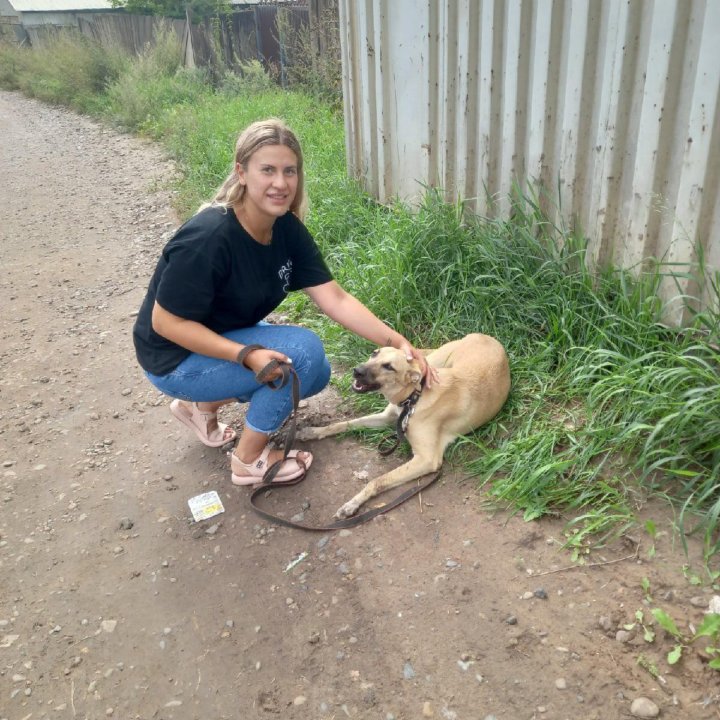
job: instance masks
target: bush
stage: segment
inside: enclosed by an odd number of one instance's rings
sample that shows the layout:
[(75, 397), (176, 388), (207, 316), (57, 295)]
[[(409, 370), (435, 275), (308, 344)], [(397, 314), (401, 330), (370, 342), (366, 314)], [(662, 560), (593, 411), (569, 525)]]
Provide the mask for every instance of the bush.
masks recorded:
[(127, 56), (119, 50), (108, 50), (74, 30), (66, 29), (51, 33), (40, 46), (30, 49), (4, 44), (0, 56), (2, 69), (0, 82), (3, 87), (20, 90), (49, 103), (67, 105), (82, 112), (97, 112), (102, 104), (104, 93), (108, 85), (118, 77), (127, 63)]
[(15, 90), (20, 89), (19, 77), (25, 60), (24, 56), (27, 51), (19, 46), (15, 43), (4, 41), (0, 41), (0, 87), (7, 90)]
[(192, 102), (207, 92), (211, 92), (205, 72), (197, 69), (186, 69), (182, 67), (182, 47), (179, 39), (170, 26), (160, 24), (155, 45), (148, 45), (136, 59), (128, 64), (125, 70), (108, 89), (108, 113), (115, 122), (130, 130), (152, 132), (162, 114), (176, 106)]
[(267, 91), (274, 89), (276, 85), (275, 81), (260, 62), (256, 60), (251, 60), (239, 64), (239, 72), (226, 71), (220, 83), (220, 90), (223, 94), (231, 96), (246, 93), (255, 93)]

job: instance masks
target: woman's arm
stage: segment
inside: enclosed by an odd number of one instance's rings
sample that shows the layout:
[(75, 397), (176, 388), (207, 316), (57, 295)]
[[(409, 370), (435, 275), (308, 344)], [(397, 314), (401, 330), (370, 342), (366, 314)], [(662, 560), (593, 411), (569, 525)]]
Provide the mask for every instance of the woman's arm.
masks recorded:
[[(219, 359), (235, 362), (239, 353), (245, 346), (219, 335), (199, 322), (185, 319), (171, 313), (155, 302), (152, 313), (152, 327), (155, 332), (170, 341), (192, 352)], [(248, 354), (244, 364), (256, 374), (273, 359), (286, 363), (292, 362), (286, 355), (272, 349), (254, 350)], [(271, 378), (279, 375), (279, 370)]]
[(389, 345), (401, 350), (419, 362), (429, 386), (439, 380), (437, 372), (427, 364), (425, 357), (406, 338), (383, 322), (355, 297), (346, 291), (334, 280), (323, 284), (305, 289), (306, 293), (324, 314), (350, 331), (380, 346)]

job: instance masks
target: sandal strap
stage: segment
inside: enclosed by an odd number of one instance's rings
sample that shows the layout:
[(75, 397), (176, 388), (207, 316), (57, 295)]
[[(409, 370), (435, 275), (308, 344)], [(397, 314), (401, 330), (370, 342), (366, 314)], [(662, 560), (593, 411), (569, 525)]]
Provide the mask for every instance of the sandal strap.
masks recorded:
[(247, 474), (260, 478), (266, 471), (270, 450), (269, 446), (266, 446), (258, 457), (253, 461), (249, 463), (243, 462), (235, 453), (231, 453), (231, 464), (237, 462), (243, 469), (251, 471)]
[(236, 358), (236, 362), (241, 365), (249, 369), (245, 362), (246, 357), (252, 352), (256, 350), (267, 349), (263, 346), (258, 344), (250, 344), (243, 347), (239, 352)]
[(192, 403), (195, 412), (204, 418), (207, 424), (208, 419), (217, 417), (217, 411), (213, 412), (205, 411), (200, 410), (197, 402)]

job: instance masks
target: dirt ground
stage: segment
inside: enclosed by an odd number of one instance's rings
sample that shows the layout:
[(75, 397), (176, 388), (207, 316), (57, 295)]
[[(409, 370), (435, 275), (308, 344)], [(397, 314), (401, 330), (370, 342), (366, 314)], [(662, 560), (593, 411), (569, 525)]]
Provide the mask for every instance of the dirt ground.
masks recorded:
[[(645, 506), (642, 512), (658, 524), (655, 557), (649, 557), (650, 537), (642, 531), (622, 541), (590, 555), (587, 566), (574, 566), (562, 544), (564, 519), (527, 523), (506, 513), (489, 513), (473, 481), (447, 467), (443, 479), (417, 499), (361, 527), (334, 533), (310, 533), (269, 525), (248, 508), (248, 490), (231, 485), (225, 452), (205, 448), (168, 413), (168, 402), (146, 382), (134, 360), (130, 329), (157, 255), (176, 223), (161, 183), (173, 169), (155, 146), (13, 93), (0, 92), (0, 308), (0, 720), (115, 717), (124, 719), (333, 718), (500, 720), (655, 717), (685, 719), (720, 718), (720, 673), (708, 669), (700, 647), (688, 648), (678, 666), (667, 665), (668, 638), (648, 644), (636, 630), (622, 633), (639, 608), (649, 615), (647, 593), (684, 628), (700, 622), (714, 591), (688, 583), (682, 565), (702, 569), (696, 544), (688, 560), (678, 549), (663, 505)], [(311, 443), (316, 462), (304, 484), (272, 494), (267, 503), (289, 517), (302, 512), (308, 522), (322, 522), (372, 474), (403, 459), (399, 456), (385, 459), (353, 437)], [(210, 490), (219, 492), (225, 512), (203, 522), (192, 522), (187, 499)], [(305, 408), (300, 422), (317, 424), (345, 412), (329, 390)]]

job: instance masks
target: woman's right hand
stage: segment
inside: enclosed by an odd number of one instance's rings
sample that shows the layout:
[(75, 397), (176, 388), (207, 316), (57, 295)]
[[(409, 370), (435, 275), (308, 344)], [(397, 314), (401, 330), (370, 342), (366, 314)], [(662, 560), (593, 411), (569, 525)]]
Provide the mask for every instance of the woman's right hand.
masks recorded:
[[(246, 357), (243, 364), (256, 375), (262, 370), (271, 362), (275, 360), (282, 364), (292, 364), (292, 359), (281, 352), (266, 348), (250, 351)], [(278, 379), (282, 377), (282, 370), (278, 367), (274, 372), (267, 376), (267, 380), (273, 380)]]

